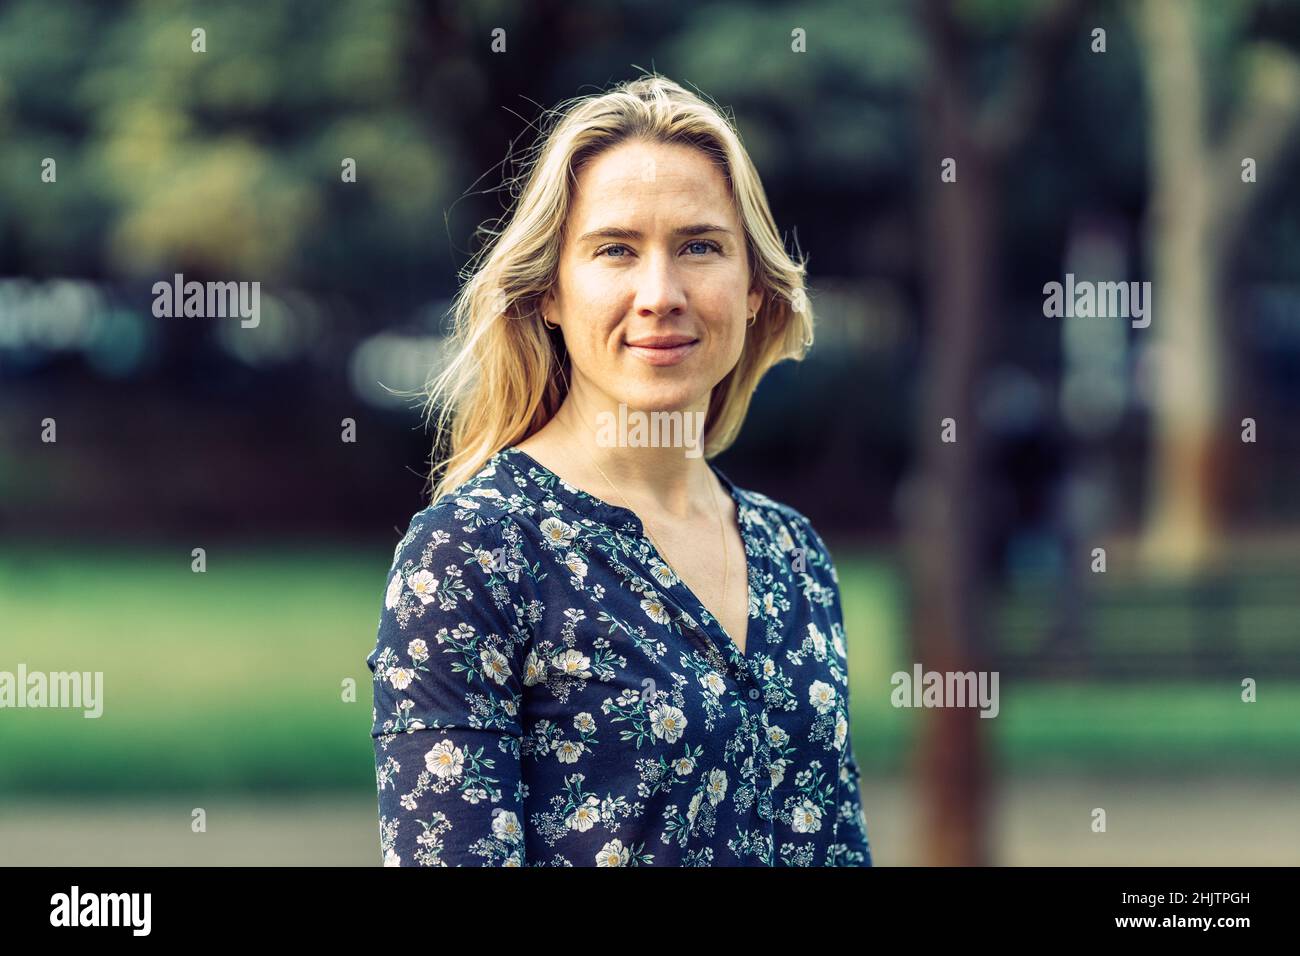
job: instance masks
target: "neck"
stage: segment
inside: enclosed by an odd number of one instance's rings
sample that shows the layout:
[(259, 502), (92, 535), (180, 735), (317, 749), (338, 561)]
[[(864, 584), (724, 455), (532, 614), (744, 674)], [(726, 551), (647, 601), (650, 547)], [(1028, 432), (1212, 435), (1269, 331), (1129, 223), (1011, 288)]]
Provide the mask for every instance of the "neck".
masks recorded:
[(644, 440), (636, 444), (621, 432), (625, 422), (631, 434), (637, 417), (636, 410), (626, 408), (621, 416), (618, 404), (597, 400), (571, 391), (554, 418), (535, 435), (563, 450), (572, 472), (585, 476), (573, 483), (605, 499), (612, 489), (630, 500), (619, 504), (653, 508), (659, 513), (684, 518), (702, 513), (713, 514), (716, 480), (702, 455), (703, 429), (693, 427), (703, 420), (707, 398), (688, 409), (677, 410), (672, 417), (680, 419), (685, 439), (699, 442), (699, 448), (650, 444), (653, 421), (647, 413), (644, 417)]

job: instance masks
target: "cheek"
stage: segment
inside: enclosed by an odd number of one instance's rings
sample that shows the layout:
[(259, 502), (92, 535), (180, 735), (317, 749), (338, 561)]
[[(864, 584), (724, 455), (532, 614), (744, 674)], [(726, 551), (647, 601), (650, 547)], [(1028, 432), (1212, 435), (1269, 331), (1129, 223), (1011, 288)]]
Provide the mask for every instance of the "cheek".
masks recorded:
[(724, 282), (720, 280), (715, 288), (711, 290), (708, 303), (704, 306), (712, 334), (719, 343), (725, 343), (726, 351), (738, 353), (744, 342), (748, 309), (745, 299), (744, 285), (738, 277), (728, 276)]
[(743, 349), (746, 329), (743, 322), (730, 321), (718, 323), (714, 330), (714, 337), (718, 345), (717, 351), (720, 359), (728, 364), (728, 368), (738, 359)]
[(567, 351), (576, 363), (608, 361), (603, 357), (609, 354), (609, 342), (618, 314), (612, 305), (608, 286), (580, 269), (572, 272), (564, 278), (565, 325), (564, 338)]
[(564, 338), (569, 357), (576, 369), (588, 377), (602, 380), (618, 374), (617, 322), (590, 314), (570, 316)]

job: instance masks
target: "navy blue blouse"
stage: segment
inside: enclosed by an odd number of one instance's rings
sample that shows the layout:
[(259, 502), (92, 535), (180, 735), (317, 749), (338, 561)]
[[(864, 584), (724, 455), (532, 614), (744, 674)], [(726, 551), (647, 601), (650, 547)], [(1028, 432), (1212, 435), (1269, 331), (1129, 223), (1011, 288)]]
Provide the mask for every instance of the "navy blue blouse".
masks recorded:
[(366, 659), (375, 681), (373, 721), (381, 851), (385, 865), (506, 866), (871, 866), (871, 854), (850, 737), (847, 654), (836, 571), (823, 541), (801, 513), (717, 475), (734, 499), (748, 565), (749, 621), (744, 654), (659, 555), (635, 514), (569, 485), (520, 449), (501, 450), (453, 494), (415, 514), (395, 551), (374, 650)]

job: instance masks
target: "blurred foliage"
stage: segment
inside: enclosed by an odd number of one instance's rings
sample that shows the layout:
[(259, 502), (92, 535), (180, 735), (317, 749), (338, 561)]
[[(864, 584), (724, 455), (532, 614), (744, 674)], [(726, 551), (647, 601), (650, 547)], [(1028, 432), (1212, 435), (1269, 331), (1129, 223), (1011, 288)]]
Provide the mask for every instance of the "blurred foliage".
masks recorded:
[[(152, 276), (175, 265), (199, 273), (328, 286), (427, 262), (431, 226), (449, 200), (445, 189), (460, 177), (452, 134), (433, 116), (422, 115), (407, 58), (413, 5), (376, 0), (353, 3), (241, 3), (192, 7), (138, 2), (122, 10), (93, 2), (57, 4), (23, 0), (0, 11), (0, 133), (8, 159), (0, 173), (0, 228), (19, 243), (6, 265), (55, 274)], [(58, 189), (40, 189), (35, 174), (46, 155), (58, 161)], [(341, 183), (341, 159), (355, 158), (360, 173), (355, 184)], [(191, 29), (206, 30), (206, 52), (191, 51)]]
[[(419, 484), (391, 463), (422, 470), (429, 443), (412, 412), (366, 406), (349, 381), (349, 363), (366, 337), (392, 329), (415, 337), (435, 330), (474, 244), (474, 227), (502, 214), (510, 196), (503, 188), (545, 109), (653, 68), (718, 102), (738, 121), (789, 247), (808, 254), (818, 341), (805, 364), (775, 370), (760, 389), (741, 439), (723, 462), (738, 478), (851, 531), (893, 534), (897, 485), (912, 454), (918, 357), (929, 344), (921, 307), (930, 291), (924, 227), (935, 170), (921, 168), (921, 135), (935, 66), (917, 15), (925, 5), (907, 0), (819, 0), (808, 3), (497, 0), (486, 4), (398, 0), (190, 3), (11, 0), (0, 11), (0, 277), (82, 277), (112, 288), (111, 308), (140, 313), (141, 361), (84, 360), (73, 350), (0, 359), (0, 437), (31, 441), (28, 422), (48, 414), (105, 417), (78, 436), (77, 465), (103, 472), (104, 497), (70, 486), (89, 511), (172, 532), (183, 508), (227, 506), (221, 522), (261, 526), (283, 498), (285, 476), (303, 490), (297, 514), (314, 529), (350, 516), (364, 526), (388, 526), (365, 507), (400, 521)], [(1146, 96), (1129, 2), (1084, 0), (1085, 24), (1046, 78), (1043, 108), (997, 198), (1002, 299), (983, 332), (999, 361), (1042, 389), (1035, 438), (1065, 451), (1045, 469), (1063, 475), (1080, 449), (1060, 421), (1061, 326), (1041, 320), (1042, 278), (1059, 274), (1071, 243), (1100, 221), (1134, 277), (1146, 272), (1141, 237), (1149, 200)], [(1231, 288), (1245, 292), (1232, 321), (1236, 363), (1255, 415), (1278, 422), (1280, 439), (1256, 456), (1257, 515), (1299, 507), (1285, 428), (1300, 405), (1296, 265), (1300, 260), (1300, 189), (1275, 170), (1261, 170), (1262, 201), (1231, 272)], [(204, 324), (149, 322), (147, 285), (176, 270), (195, 278), (258, 280), (309, 300), (295, 333), (302, 348), (267, 349), (265, 360), (245, 362)], [(1300, 4), (1195, 0), (1215, 122), (1255, 75), (1278, 75), (1278, 50), (1300, 50)], [(1052, 6), (1045, 0), (955, 0), (975, 102), (1013, 75), (1027, 26)], [(25, 490), (14, 510), (39, 513), (30, 526), (85, 519), (52, 476), (69, 462), (46, 455), (18, 477), (0, 461), (0, 488)], [(1137, 400), (1101, 453), (1126, 470), (1121, 505), (1138, 508), (1146, 423)], [(370, 471), (340, 469), (335, 429), (344, 414), (358, 419)], [(852, 470), (864, 491), (850, 500), (817, 492)], [(131, 464), (163, 459), (173, 471), (170, 491)], [(126, 420), (144, 407), (161, 417), (123, 439)], [(58, 187), (39, 183), (41, 159), (58, 159)], [(264, 344), (277, 327), (272, 316), (242, 343)], [(1093, 25), (1107, 29), (1107, 53), (1088, 50)], [(340, 182), (342, 158), (357, 159), (358, 182)], [(213, 471), (230, 475), (223, 498), (208, 487)], [(191, 52), (191, 29), (206, 30), (206, 53)], [(807, 54), (791, 53), (792, 30), (806, 31)], [(161, 434), (171, 436), (148, 458), (138, 446)], [(505, 30), (506, 52), (492, 52), (493, 30)], [(255, 416), (266, 443), (250, 441)]]
[[(150, 277), (173, 268), (276, 282), (345, 295), (368, 312), (453, 292), (475, 224), (500, 214), (508, 197), (496, 191), (544, 108), (650, 67), (699, 90), (735, 115), (790, 241), (813, 251), (813, 276), (875, 274), (913, 281), (919, 273), (918, 116), (930, 65), (917, 20), (919, 5), (902, 0), (826, 0), (812, 4), (521, 2), (419, 4), (405, 0), (265, 4), (244, 0), (222, 5), (13, 1), (0, 13), (0, 274)], [(1017, 165), (1017, 202), (1008, 215), (1006, 261), (1022, 263), (1059, 249), (1071, 212), (1090, 207), (1138, 213), (1145, 187), (1144, 109), (1126, 5), (1096, 1), (1087, 20), (1109, 31), (1103, 70), (1081, 35), (1051, 88), (1052, 105)], [(1214, 103), (1230, 103), (1252, 62), (1236, 52), (1263, 33), (1292, 50), (1300, 45), (1300, 15), (1267, 0), (1250, 3), (1202, 3), (1205, 51)], [(1038, 0), (962, 0), (954, 6), (971, 37), (977, 83), (991, 87), (1014, 65), (1019, 34), (1048, 5)], [(1254, 256), (1295, 261), (1295, 234), (1268, 231)], [(40, 188), (39, 163), (46, 156), (58, 159), (59, 189)], [(1291, 189), (1275, 222), (1295, 222), (1299, 193)], [(343, 156), (358, 161), (358, 182), (339, 181)], [(208, 52), (192, 53), (190, 30), (204, 27)], [(806, 31), (807, 54), (789, 52), (794, 29)], [(492, 30), (506, 30), (507, 52), (491, 52)]]

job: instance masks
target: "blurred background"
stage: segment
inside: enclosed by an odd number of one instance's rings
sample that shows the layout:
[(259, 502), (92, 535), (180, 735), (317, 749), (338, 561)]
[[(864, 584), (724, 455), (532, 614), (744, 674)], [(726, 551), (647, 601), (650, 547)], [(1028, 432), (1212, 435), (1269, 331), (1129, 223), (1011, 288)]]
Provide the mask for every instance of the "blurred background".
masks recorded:
[[(761, 385), (740, 441), (717, 462), (736, 481), (800, 508), (828, 540), (840, 573), (851, 660), (852, 732), (877, 864), (1300, 864), (1300, 116), (1300, 3), (1264, 0), (736, 2), (126, 3), (20, 1), (0, 7), (0, 671), (103, 671), (104, 716), (88, 721), (76, 710), (0, 710), (0, 862), (14, 864), (379, 864), (368, 655), (394, 545), (425, 498), (430, 440), (410, 392), (441, 362), (445, 314), (482, 224), (508, 209), (507, 179), (544, 108), (654, 69), (731, 110), (791, 248), (807, 252), (818, 339), (806, 362), (777, 367)], [(927, 670), (997, 670), (1001, 713), (893, 708), (890, 675), (919, 663)], [(1152, 282), (1153, 321), (1044, 316), (1044, 285), (1077, 279)], [(153, 316), (154, 282), (260, 281), (261, 321)], [(941, 442), (942, 419), (954, 419), (957, 442)], [(193, 809), (205, 809), (207, 832), (191, 832)]]

